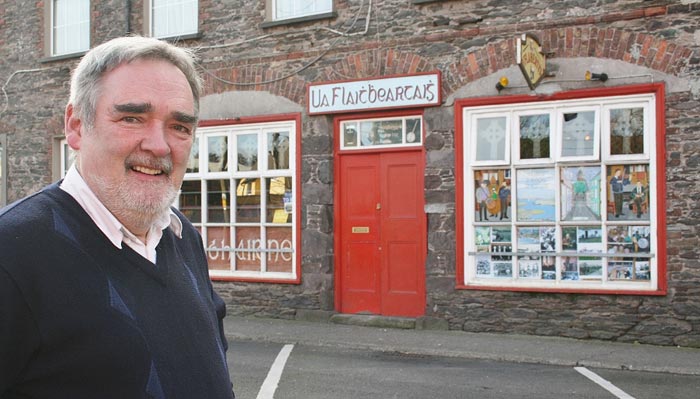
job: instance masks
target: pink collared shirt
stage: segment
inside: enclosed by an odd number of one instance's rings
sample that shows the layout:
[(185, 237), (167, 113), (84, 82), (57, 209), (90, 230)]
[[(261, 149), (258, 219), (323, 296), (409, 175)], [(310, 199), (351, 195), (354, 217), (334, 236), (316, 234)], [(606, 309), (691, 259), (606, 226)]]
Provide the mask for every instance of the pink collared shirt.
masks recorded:
[(177, 237), (181, 238), (182, 224), (179, 218), (170, 209), (157, 218), (148, 231), (145, 244), (124, 226), (99, 200), (84, 180), (74, 165), (68, 170), (60, 188), (69, 194), (76, 200), (115, 247), (121, 249), (124, 243), (155, 265), (156, 259), (156, 248), (162, 237), (163, 230), (170, 227)]

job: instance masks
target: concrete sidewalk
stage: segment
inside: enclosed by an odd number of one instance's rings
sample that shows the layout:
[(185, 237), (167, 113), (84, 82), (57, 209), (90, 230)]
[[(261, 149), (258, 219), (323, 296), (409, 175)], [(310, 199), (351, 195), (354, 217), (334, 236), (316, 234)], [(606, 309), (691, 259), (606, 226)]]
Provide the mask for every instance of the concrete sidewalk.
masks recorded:
[(669, 347), (590, 340), (580, 340), (563, 338), (437, 330), (423, 330), (399, 328), (389, 318), (387, 324), (395, 328), (366, 326), (368, 319), (374, 325), (382, 325), (381, 319), (364, 316), (354, 316), (342, 318), (337, 322), (286, 320), (279, 319), (229, 316), (225, 320), (225, 329), (228, 339), (339, 348), (418, 355), (451, 357), (510, 362), (629, 370), (692, 375), (700, 375), (700, 349)]

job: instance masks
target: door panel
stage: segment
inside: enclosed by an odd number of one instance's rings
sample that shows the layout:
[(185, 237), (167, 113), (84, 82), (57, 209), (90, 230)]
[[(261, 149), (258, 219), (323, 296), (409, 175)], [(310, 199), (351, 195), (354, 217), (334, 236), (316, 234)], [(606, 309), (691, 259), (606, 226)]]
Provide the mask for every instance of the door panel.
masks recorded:
[(425, 222), (423, 194), (422, 153), (417, 151), (342, 155), (339, 159), (340, 174), (339, 197), (340, 220), (336, 222), (340, 238), (341, 249), (339, 271), (342, 277), (340, 283), (340, 311), (347, 313), (365, 312), (396, 316), (419, 316), (424, 314), (425, 302)]
[(424, 314), (425, 300), (425, 281), (424, 270), (425, 220), (423, 194), (423, 177), (420, 152), (382, 153), (381, 161), (383, 184), (381, 185), (383, 202), (380, 220), (382, 227), (381, 235), (382, 251), (382, 279), (383, 287), (382, 309), (386, 314), (405, 316), (418, 316)]
[(341, 240), (342, 283), (341, 296), (342, 312), (349, 313), (365, 312), (380, 313), (380, 284), (378, 267), (379, 259), (379, 245), (378, 238), (379, 222), (376, 209), (379, 197), (379, 169), (376, 157), (354, 156), (341, 158), (341, 180), (344, 185), (341, 195)]

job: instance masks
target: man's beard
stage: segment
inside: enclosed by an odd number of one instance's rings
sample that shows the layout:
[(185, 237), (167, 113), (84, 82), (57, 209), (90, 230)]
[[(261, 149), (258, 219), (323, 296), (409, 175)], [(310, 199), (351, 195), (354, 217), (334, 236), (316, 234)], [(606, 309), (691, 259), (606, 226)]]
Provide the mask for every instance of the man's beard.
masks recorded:
[(172, 205), (176, 198), (178, 191), (172, 180), (172, 162), (170, 157), (156, 158), (140, 155), (130, 155), (125, 162), (125, 175), (132, 173), (139, 173), (132, 170), (132, 166), (137, 165), (145, 166), (149, 168), (161, 170), (167, 178), (154, 184), (139, 183), (126, 178), (116, 182), (111, 182), (100, 175), (92, 176), (95, 182), (103, 196), (101, 200), (108, 209), (119, 219), (126, 217), (130, 219), (132, 223), (137, 221), (146, 225), (150, 225)]

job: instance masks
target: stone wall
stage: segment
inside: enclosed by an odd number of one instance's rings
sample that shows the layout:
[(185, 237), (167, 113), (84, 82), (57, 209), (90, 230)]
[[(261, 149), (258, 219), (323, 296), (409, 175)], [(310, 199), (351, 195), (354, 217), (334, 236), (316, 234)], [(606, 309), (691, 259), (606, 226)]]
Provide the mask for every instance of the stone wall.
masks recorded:
[[(700, 101), (700, 2), (693, 0), (669, 1), (612, 0), (608, 1), (442, 1), (374, 0), (368, 13), (369, 0), (335, 0), (337, 18), (263, 28), (265, 1), (200, 0), (200, 36), (180, 43), (197, 50), (206, 82), (203, 113), (217, 119), (236, 118), (260, 110), (260, 116), (281, 109), (302, 114), (302, 284), (271, 284), (217, 281), (214, 285), (226, 300), (232, 313), (292, 318), (299, 309), (334, 310), (333, 197), (333, 117), (306, 115), (306, 85), (313, 82), (377, 77), (437, 70), (442, 73), (443, 106), (425, 109), (426, 148), (425, 195), (429, 234), (426, 267), (427, 315), (446, 319), (452, 329), (592, 338), (671, 345), (700, 346), (700, 207)], [(513, 73), (515, 37), (525, 32), (538, 35), (553, 64), (565, 69), (568, 63), (586, 62), (643, 72), (667, 84), (666, 113), (667, 236), (668, 296), (657, 296), (563, 294), (456, 290), (454, 99), (498, 95), (492, 85), (503, 72)], [(68, 93), (69, 72), (78, 58), (47, 59), (44, 49), (44, 9), (49, 1), (26, 3), (0, 0), (0, 80), (7, 95), (1, 106), (0, 129), (8, 135), (8, 200), (15, 200), (51, 182), (56, 138), (62, 135), (63, 111)], [(143, 0), (131, 1), (131, 14), (126, 13), (125, 1), (91, 1), (93, 45), (126, 32), (143, 33)], [(538, 88), (544, 94), (577, 87), (561, 85)]]

